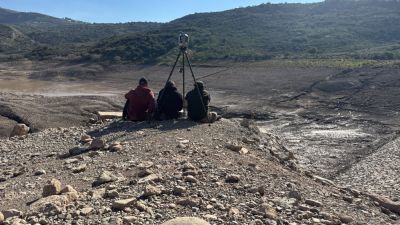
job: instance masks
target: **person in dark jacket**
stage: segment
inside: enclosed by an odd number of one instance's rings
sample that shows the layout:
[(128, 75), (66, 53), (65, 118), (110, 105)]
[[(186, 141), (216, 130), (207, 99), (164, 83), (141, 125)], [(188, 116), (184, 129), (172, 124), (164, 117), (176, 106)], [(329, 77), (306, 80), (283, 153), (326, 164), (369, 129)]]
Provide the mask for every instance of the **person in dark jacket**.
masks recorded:
[(154, 94), (148, 87), (148, 81), (144, 78), (139, 79), (139, 84), (136, 89), (129, 91), (125, 96), (127, 102), (124, 108), (124, 116), (126, 116), (128, 120), (135, 121), (143, 121), (150, 118), (155, 109), (155, 103)]
[(214, 122), (218, 119), (218, 115), (214, 112), (209, 112), (208, 106), (211, 100), (210, 94), (205, 90), (204, 89), (204, 83), (200, 81), (199, 81), (195, 83), (195, 85), (194, 89), (187, 93), (186, 97), (185, 98), (187, 102), (187, 106), (188, 116), (191, 120), (204, 123), (210, 123)]
[(173, 81), (168, 81), (166, 84), (165, 88), (162, 89), (159, 93), (157, 100), (157, 108), (156, 119), (161, 120), (166, 120), (175, 119), (179, 118), (180, 114), (179, 112), (182, 110), (183, 106), (183, 97), (178, 91)]

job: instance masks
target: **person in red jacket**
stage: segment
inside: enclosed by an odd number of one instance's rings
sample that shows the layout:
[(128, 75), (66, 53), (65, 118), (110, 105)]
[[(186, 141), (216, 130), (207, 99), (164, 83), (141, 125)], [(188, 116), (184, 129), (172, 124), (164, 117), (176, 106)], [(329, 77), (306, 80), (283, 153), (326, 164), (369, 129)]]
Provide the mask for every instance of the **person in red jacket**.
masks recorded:
[(143, 121), (150, 118), (155, 109), (155, 103), (154, 94), (148, 87), (148, 81), (144, 78), (140, 78), (138, 87), (134, 90), (129, 91), (124, 97), (128, 100), (124, 109), (127, 119), (133, 121)]

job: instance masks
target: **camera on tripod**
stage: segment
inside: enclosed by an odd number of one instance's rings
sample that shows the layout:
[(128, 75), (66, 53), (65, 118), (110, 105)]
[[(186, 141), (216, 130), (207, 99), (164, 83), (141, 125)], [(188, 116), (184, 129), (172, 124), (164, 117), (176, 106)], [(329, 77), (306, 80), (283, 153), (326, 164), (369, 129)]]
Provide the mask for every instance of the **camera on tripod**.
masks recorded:
[(186, 49), (188, 48), (189, 42), (189, 36), (188, 34), (180, 33), (179, 38), (179, 46), (180, 48), (185, 50)]

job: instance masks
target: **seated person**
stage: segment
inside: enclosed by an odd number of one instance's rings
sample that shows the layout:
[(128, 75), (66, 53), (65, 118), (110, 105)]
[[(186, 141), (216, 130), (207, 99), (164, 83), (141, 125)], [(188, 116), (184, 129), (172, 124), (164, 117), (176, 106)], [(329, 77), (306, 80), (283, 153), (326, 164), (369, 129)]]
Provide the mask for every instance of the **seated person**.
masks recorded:
[(127, 102), (124, 108), (124, 115), (128, 120), (135, 121), (143, 121), (147, 119), (151, 118), (151, 114), (154, 112), (155, 106), (155, 101), (153, 92), (148, 88), (148, 81), (144, 78), (139, 79), (139, 84), (136, 89), (129, 91), (125, 96)]
[(168, 81), (166, 84), (165, 88), (162, 89), (159, 94), (157, 100), (157, 109), (156, 114), (155, 116), (157, 120), (166, 120), (175, 119), (179, 118), (180, 114), (179, 112), (182, 110), (183, 106), (183, 97), (178, 91), (173, 81)]
[(212, 123), (219, 119), (217, 113), (213, 112), (208, 112), (208, 106), (210, 102), (211, 98), (209, 94), (205, 89), (204, 91), (204, 86), (203, 82), (199, 81), (195, 85), (194, 89), (187, 93), (187, 94), (185, 98), (187, 102), (188, 117), (192, 120), (195, 121), (205, 123)]

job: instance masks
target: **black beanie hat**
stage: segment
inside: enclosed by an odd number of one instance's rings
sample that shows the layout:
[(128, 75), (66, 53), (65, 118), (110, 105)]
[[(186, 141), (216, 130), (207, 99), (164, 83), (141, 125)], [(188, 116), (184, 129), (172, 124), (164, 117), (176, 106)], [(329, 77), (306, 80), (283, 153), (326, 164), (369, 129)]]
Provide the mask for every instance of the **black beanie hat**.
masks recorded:
[(145, 78), (141, 78), (139, 81), (139, 85), (147, 85), (148, 83), (148, 82)]

